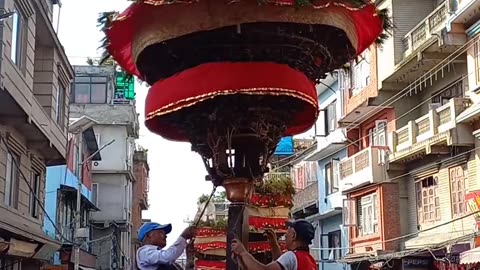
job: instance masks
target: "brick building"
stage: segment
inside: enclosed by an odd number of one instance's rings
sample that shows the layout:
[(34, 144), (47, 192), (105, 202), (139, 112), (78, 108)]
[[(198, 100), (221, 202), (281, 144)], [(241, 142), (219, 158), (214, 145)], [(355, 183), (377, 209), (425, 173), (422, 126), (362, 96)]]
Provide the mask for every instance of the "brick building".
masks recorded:
[[(142, 213), (144, 210), (148, 210), (149, 206), (148, 202), (149, 180), (149, 173), (150, 169), (148, 163), (148, 151), (137, 145), (137, 148), (134, 153), (133, 162), (133, 172), (135, 180), (133, 183), (133, 187), (132, 196), (133, 200), (132, 209), (132, 241), (133, 245), (132, 250), (135, 252), (139, 247), (139, 243), (135, 240), (139, 237), (137, 237), (138, 230), (143, 223), (144, 219)], [(132, 265), (136, 265), (134, 255)]]
[(450, 266), (457, 264), (459, 254), (473, 247), (471, 243), (476, 234), (475, 219), (469, 213), (465, 195), (478, 188), (477, 168), (478, 152), (474, 148), (478, 143), (474, 136), (478, 118), (471, 104), (477, 99), (475, 92), (477, 79), (470, 73), (475, 73), (478, 66), (476, 47), (479, 42), (472, 29), (479, 18), (479, 1), (391, 1), (379, 1), (380, 8), (389, 8), (396, 28), (390, 39), (380, 47), (372, 47), (351, 64), (347, 71), (343, 72), (341, 86), (345, 94), (345, 115), (338, 123), (347, 130), (349, 142), (348, 157), (340, 161), (339, 170), (341, 188), (348, 198), (344, 202), (344, 226), (349, 228), (349, 252), (341, 261), (360, 269), (389, 267), (395, 269), (413, 268), (424, 269), (441, 269), (447, 265), (442, 262), (448, 259)]

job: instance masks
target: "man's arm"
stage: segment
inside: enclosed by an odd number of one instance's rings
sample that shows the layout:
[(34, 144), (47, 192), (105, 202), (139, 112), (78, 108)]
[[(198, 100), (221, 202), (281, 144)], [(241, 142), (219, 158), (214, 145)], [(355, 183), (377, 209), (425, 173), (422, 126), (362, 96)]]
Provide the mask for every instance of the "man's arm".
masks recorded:
[(265, 234), (266, 234), (271, 247), (272, 257), (273, 261), (277, 260), (282, 254), (282, 252), (280, 246), (278, 242), (276, 233), (271, 229), (267, 229), (265, 232)]
[(140, 263), (151, 265), (162, 264), (166, 264), (170, 265), (182, 254), (186, 247), (187, 243), (185, 239), (180, 236), (175, 243), (166, 250), (162, 250), (150, 248), (142, 250), (139, 250), (138, 257), (137, 259), (141, 262)]
[(282, 254), (282, 252), (279, 243), (276, 241), (270, 243), (271, 247), (272, 257), (273, 261), (276, 261)]
[(250, 253), (246, 252), (241, 255), (239, 259), (241, 260), (241, 265), (245, 268), (243, 269), (254, 270), (291, 270), (289, 269), (282, 269), (281, 265), (277, 262), (275, 261), (267, 265), (265, 265), (257, 261)]

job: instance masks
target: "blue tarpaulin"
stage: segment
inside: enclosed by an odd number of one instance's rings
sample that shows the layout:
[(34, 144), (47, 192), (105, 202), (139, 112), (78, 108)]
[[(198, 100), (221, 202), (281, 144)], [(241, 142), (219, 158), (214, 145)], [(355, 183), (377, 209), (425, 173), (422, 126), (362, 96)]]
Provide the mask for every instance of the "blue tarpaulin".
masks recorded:
[(293, 144), (293, 137), (283, 137), (277, 145), (277, 147), (274, 153), (274, 155), (291, 155), (294, 153)]

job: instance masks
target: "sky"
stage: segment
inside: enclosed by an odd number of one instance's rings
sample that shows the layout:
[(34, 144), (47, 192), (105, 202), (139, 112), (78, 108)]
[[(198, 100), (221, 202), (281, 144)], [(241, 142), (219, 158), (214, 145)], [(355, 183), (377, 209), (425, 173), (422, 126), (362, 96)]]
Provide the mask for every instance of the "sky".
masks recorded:
[[(143, 115), (145, 98), (148, 90), (148, 86), (136, 84), (136, 108), (140, 116), (140, 139), (136, 142), (148, 149), (148, 155), (150, 170), (150, 186), (149, 201), (150, 207), (148, 211), (144, 212), (144, 218), (149, 218), (156, 222), (163, 223), (172, 223), (173, 229), (169, 239), (171, 244), (178, 237), (187, 225), (183, 222), (188, 218), (193, 218), (197, 210), (196, 200), (204, 193), (209, 194), (212, 189), (212, 184), (204, 180), (206, 173), (203, 163), (199, 155), (190, 151), (190, 143), (171, 142), (149, 132), (144, 125), (144, 119)], [(72, 65), (85, 65), (88, 57), (97, 58), (102, 54), (98, 49), (103, 34), (96, 25), (99, 12), (112, 11), (123, 11), (130, 3), (125, 0), (63, 0), (59, 18), (55, 14), (54, 25), (56, 26), (59, 19), (57, 32)]]
[[(210, 193), (212, 189), (211, 183), (204, 180), (206, 171), (199, 155), (190, 151), (190, 144), (167, 141), (157, 135), (151, 133), (145, 128), (143, 114), (145, 97), (148, 90), (148, 86), (136, 84), (136, 91), (137, 97), (136, 108), (140, 116), (140, 137), (137, 142), (148, 150), (148, 154), (150, 170), (150, 188), (149, 199), (150, 207), (148, 211), (144, 212), (144, 217), (160, 223), (172, 223), (173, 229), (169, 237), (172, 244), (187, 225), (183, 221), (188, 218), (193, 218), (197, 210), (197, 198), (204, 193)], [(98, 13), (105, 11), (122, 11), (129, 5), (128, 1), (122, 0), (63, 0), (60, 14), (58, 34), (72, 65), (85, 65), (87, 57), (97, 57), (101, 55), (101, 51), (97, 50), (100, 44), (99, 40), (104, 36), (97, 28)]]

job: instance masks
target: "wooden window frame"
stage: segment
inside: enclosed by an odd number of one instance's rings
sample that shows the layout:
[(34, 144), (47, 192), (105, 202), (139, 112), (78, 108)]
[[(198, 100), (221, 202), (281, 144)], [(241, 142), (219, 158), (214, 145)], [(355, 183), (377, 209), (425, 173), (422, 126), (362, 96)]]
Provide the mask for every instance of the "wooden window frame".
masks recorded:
[[(417, 210), (417, 214), (418, 224), (422, 225), (425, 224), (431, 224), (441, 220), (440, 204), (438, 176), (435, 175), (420, 179), (415, 183), (416, 202)], [(426, 219), (426, 214), (428, 215), (428, 219)]]
[(450, 191), (451, 201), (452, 217), (457, 218), (465, 216), (468, 212), (468, 204), (465, 200), (465, 195), (468, 189), (467, 190), (466, 184), (468, 183), (466, 166), (461, 165), (455, 167), (449, 168), (449, 175)]

